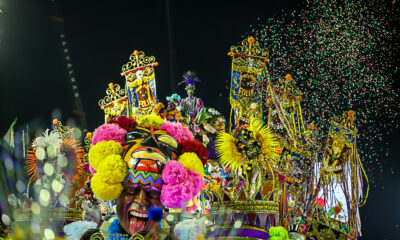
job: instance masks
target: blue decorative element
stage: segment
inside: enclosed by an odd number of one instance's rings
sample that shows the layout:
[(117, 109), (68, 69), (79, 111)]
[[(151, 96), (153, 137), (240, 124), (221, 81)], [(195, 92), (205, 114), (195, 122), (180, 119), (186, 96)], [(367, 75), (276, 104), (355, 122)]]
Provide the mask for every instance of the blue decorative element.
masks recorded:
[(149, 220), (154, 221), (152, 222), (157, 222), (161, 221), (161, 220), (163, 216), (163, 210), (159, 207), (151, 207), (148, 211)]
[(108, 234), (111, 235), (113, 234), (115, 236), (107, 238), (110, 240), (118, 239), (119, 240), (129, 240), (129, 238), (126, 238), (119, 235), (122, 234), (128, 234), (121, 228), (119, 219), (115, 219), (111, 224), (108, 229)]
[(170, 102), (174, 101), (175, 102), (180, 102), (181, 100), (181, 99), (180, 95), (176, 94), (176, 93), (172, 94), (171, 96), (167, 96), (166, 99), (166, 100)]
[[(231, 93), (230, 93), (233, 100), (239, 100), (240, 96), (240, 90), (242, 87), (242, 82), (241, 77), (242, 73), (234, 70), (232, 71), (231, 88)], [(255, 80), (254, 78), (252, 89), (253, 93), (251, 97), (251, 102), (257, 103), (261, 100), (262, 96), (261, 92), (262, 90), (262, 82), (264, 81), (265, 77), (263, 74), (261, 75), (254, 74)]]

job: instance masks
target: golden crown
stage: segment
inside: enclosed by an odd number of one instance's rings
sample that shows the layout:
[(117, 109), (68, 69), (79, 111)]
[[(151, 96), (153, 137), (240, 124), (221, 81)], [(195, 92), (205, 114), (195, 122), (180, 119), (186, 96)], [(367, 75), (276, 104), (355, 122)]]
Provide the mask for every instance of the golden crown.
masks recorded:
[(126, 90), (121, 88), (119, 84), (116, 84), (110, 83), (107, 89), (106, 90), (106, 94), (107, 94), (103, 99), (99, 100), (99, 103), (98, 103), (102, 110), (104, 110), (106, 120), (119, 116), (125, 113), (126, 115), (126, 111), (128, 106), (128, 98), (126, 95)]
[(269, 61), (268, 57), (269, 55), (268, 51), (265, 50), (261, 48), (259, 42), (254, 39), (253, 37), (249, 37), (249, 38), (242, 41), (240, 45), (236, 45), (231, 46), (230, 51), (228, 54), (230, 56), (240, 55), (244, 55), (265, 59), (265, 61)]
[(130, 56), (128, 62), (122, 66), (122, 71), (121, 76), (127, 75), (126, 74), (126, 73), (139, 68), (147, 66), (158, 66), (158, 64), (155, 60), (155, 57), (153, 56), (146, 56), (144, 52), (142, 51), (135, 50)]

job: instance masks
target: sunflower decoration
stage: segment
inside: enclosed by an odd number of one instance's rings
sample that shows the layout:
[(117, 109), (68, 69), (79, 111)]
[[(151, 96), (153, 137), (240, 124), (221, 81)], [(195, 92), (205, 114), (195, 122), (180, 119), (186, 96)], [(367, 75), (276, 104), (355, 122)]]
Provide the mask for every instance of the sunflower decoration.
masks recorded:
[[(30, 178), (29, 180), (29, 184), (39, 184), (49, 190), (53, 190), (56, 194), (61, 192), (65, 188), (65, 184), (72, 187), (82, 181), (82, 176), (85, 176), (84, 165), (84, 152), (78, 141), (74, 136), (71, 129), (63, 126), (59, 121), (53, 121), (55, 131), (47, 129), (42, 136), (37, 137), (32, 143), (26, 157), (26, 172)], [(28, 186), (28, 195), (29, 193), (29, 185)]]
[(246, 170), (250, 170), (254, 164), (262, 168), (266, 168), (270, 165), (274, 165), (278, 162), (279, 156), (279, 146), (278, 141), (271, 131), (268, 126), (264, 126), (260, 120), (251, 117), (249, 126), (240, 129), (236, 136), (236, 137), (226, 133), (220, 133), (217, 137), (216, 149), (220, 161), (224, 166), (229, 168), (232, 172), (241, 175), (246, 174)]

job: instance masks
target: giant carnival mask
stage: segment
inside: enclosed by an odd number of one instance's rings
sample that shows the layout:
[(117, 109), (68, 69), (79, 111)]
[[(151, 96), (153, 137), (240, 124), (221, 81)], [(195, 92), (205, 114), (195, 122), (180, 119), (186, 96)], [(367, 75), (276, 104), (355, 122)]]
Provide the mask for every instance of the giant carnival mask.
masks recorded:
[[(206, 156), (207, 151), (201, 143), (195, 141), (190, 130), (180, 124), (167, 121), (156, 115), (144, 116), (138, 127), (134, 120), (121, 115), (115, 120), (109, 121), (95, 130), (92, 141), (93, 145), (89, 152), (89, 161), (94, 173), (91, 179), (91, 186), (94, 194), (104, 201), (116, 200), (116, 207), (119, 224), (123, 230), (130, 234), (142, 231), (149, 231), (153, 225), (148, 216), (148, 209), (154, 206), (160, 207), (179, 208), (185, 207), (190, 200), (199, 193), (203, 183), (202, 178), (204, 171), (203, 165), (207, 159), (202, 157), (203, 163), (198, 156)], [(206, 152), (200, 154), (201, 150)]]

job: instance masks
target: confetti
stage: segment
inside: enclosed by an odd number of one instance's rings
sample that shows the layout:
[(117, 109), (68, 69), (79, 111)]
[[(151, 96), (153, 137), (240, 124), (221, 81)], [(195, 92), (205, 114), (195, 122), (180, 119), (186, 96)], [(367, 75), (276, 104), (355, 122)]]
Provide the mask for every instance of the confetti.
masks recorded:
[[(379, 157), (388, 151), (385, 136), (391, 133), (393, 129), (399, 127), (399, 102), (398, 90), (394, 83), (399, 64), (396, 56), (399, 52), (399, 34), (394, 23), (398, 21), (399, 7), (386, 1), (350, 0), (311, 0), (302, 3), (299, 10), (288, 13), (284, 13), (278, 17), (259, 20), (258, 26), (254, 27), (248, 35), (254, 36), (269, 53), (270, 58), (269, 71), (271, 81), (275, 81), (279, 78), (283, 78), (286, 74), (290, 74), (304, 94), (302, 101), (303, 114), (310, 123), (314, 122), (317, 128), (317, 137), (318, 145), (323, 146), (330, 125), (330, 121), (334, 115), (340, 115), (343, 111), (354, 110), (357, 118), (358, 134), (358, 144), (360, 151), (360, 155), (370, 178), (374, 182), (373, 174), (379, 162)], [(382, 165), (378, 171), (382, 175)]]

